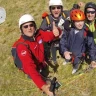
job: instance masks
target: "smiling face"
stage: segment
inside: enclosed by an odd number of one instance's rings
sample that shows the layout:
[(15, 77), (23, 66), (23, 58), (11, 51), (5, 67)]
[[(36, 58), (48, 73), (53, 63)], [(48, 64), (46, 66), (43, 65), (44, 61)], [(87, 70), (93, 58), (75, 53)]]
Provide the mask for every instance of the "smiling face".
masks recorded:
[(35, 28), (35, 24), (34, 26), (33, 22), (30, 22), (23, 24), (21, 28), (22, 31), (24, 35), (29, 36), (27, 37), (32, 37), (34, 34), (36, 29)]
[(84, 21), (74, 21), (74, 24), (76, 28), (77, 29), (81, 30), (82, 29), (84, 25)]
[(62, 6), (56, 5), (58, 6), (51, 6), (50, 8), (51, 14), (55, 17), (53, 18), (58, 18), (60, 15), (62, 11)]
[(86, 16), (89, 21), (94, 21), (96, 14), (96, 13), (95, 9), (91, 8), (87, 8), (86, 12)]

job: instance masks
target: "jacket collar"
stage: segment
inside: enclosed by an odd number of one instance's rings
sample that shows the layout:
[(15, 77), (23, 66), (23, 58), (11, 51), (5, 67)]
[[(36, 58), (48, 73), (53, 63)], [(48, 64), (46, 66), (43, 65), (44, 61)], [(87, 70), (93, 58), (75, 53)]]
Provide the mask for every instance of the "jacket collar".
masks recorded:
[(29, 37), (25, 35), (21, 35), (23, 39), (27, 40), (32, 42), (36, 40), (35, 39), (32, 35), (32, 37)]

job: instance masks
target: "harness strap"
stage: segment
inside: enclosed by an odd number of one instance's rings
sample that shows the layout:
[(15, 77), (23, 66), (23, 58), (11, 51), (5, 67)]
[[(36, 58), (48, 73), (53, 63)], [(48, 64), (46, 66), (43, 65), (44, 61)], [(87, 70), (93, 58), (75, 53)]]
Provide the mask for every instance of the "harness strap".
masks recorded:
[(64, 18), (66, 18), (66, 14), (65, 16), (64, 11), (62, 14)]
[(49, 16), (46, 16), (46, 20), (48, 24), (49, 25), (50, 25), (50, 21), (48, 17)]
[[(51, 24), (49, 18), (47, 14), (45, 17), (48, 25), (50, 25)], [(65, 19), (66, 17), (66, 16), (63, 11), (62, 15)], [(43, 18), (44, 18), (44, 17), (43, 16)]]

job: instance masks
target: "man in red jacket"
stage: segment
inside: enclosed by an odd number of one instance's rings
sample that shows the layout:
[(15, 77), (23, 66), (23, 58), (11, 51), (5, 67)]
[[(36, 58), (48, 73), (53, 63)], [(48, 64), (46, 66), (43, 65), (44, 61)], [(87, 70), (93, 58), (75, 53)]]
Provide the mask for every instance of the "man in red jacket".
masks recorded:
[(19, 40), (15, 42), (12, 48), (12, 54), (15, 58), (14, 57), (15, 61), (14, 59), (16, 65), (19, 69), (23, 70), (23, 72), (31, 77), (33, 81), (37, 86), (39, 88), (49, 96), (53, 96), (53, 93), (49, 91), (49, 84), (48, 86), (44, 80), (43, 80), (41, 75), (39, 71), (46, 66), (46, 64), (44, 58), (44, 52), (43, 41), (46, 42), (53, 40), (55, 37), (59, 36), (59, 31), (55, 25), (54, 21), (53, 24), (53, 28), (52, 32), (43, 32), (42, 30), (38, 30), (37, 32), (36, 28), (36, 24), (33, 17), (29, 14), (26, 14), (22, 16), (19, 21), (19, 27), (21, 31), (21, 36)]

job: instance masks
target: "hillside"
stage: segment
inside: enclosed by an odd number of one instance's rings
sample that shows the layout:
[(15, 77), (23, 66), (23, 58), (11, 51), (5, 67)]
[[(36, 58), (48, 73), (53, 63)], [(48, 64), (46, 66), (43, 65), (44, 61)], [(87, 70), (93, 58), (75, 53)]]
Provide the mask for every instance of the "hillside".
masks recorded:
[[(20, 34), (20, 31), (18, 27), (18, 21), (21, 16), (26, 13), (29, 13), (33, 15), (36, 21), (38, 27), (38, 29), (42, 20), (42, 16), (41, 14), (46, 11), (48, 12), (48, 1), (50, 0), (0, 0), (0, 6), (6, 9), (7, 15), (6, 21), (4, 23), (0, 24), (0, 96), (42, 96), (42, 92), (35, 86), (31, 79), (27, 78), (27, 76), (22, 72), (17, 69), (14, 65), (13, 60), (11, 54), (11, 47), (15, 41), (19, 38)], [(96, 69), (93, 70), (87, 73), (71, 75), (72, 67), (72, 65), (71, 64), (65, 65), (67, 66), (62, 65), (63, 60), (62, 58), (58, 58), (59, 68), (58, 66), (57, 72), (54, 73), (53, 69), (50, 66), (50, 75), (52, 76), (56, 76), (61, 84), (62, 85), (58, 91), (58, 93), (57, 91), (58, 96), (96, 96)], [(69, 9), (72, 7), (73, 3), (75, 3), (78, 1), (76, 0), (63, 0), (64, 6), (65, 9)], [(84, 68), (83, 69), (87, 67), (87, 64), (84, 64), (82, 68)], [(84, 0), (85, 3), (89, 1), (89, 0)], [(91, 1), (96, 2), (96, 0), (90, 0)], [(83, 72), (81, 68), (79, 72)], [(79, 1), (81, 0), (77, 0)]]

